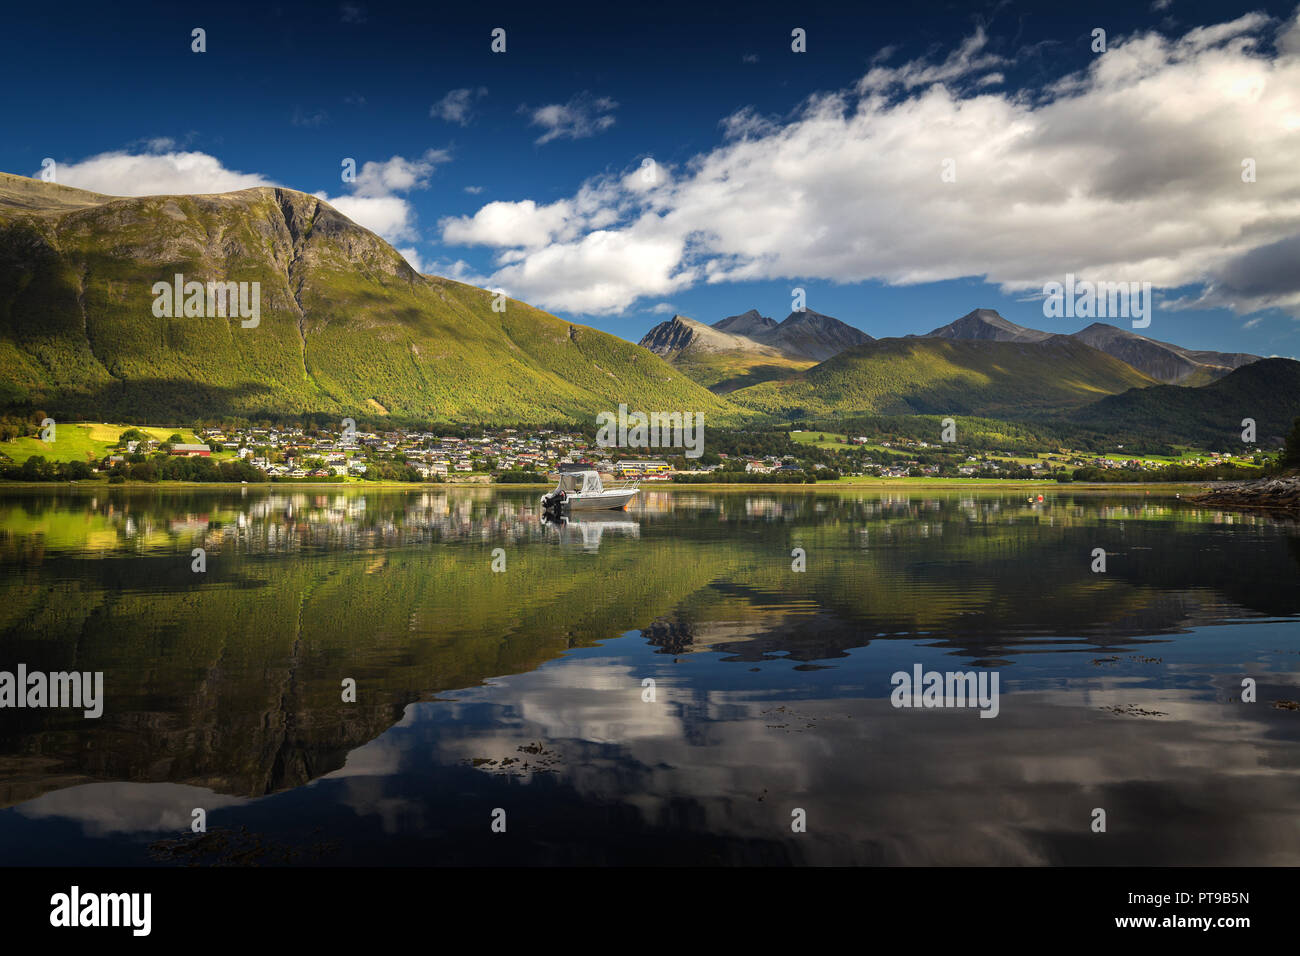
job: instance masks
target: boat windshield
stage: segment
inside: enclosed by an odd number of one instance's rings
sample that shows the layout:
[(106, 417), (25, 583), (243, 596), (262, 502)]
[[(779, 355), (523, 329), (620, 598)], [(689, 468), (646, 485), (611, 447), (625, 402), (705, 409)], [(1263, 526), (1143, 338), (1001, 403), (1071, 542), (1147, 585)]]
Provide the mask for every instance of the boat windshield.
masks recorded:
[(559, 477), (558, 489), (568, 494), (576, 494), (597, 495), (602, 493), (604, 489), (599, 473), (592, 471), (562, 473)]

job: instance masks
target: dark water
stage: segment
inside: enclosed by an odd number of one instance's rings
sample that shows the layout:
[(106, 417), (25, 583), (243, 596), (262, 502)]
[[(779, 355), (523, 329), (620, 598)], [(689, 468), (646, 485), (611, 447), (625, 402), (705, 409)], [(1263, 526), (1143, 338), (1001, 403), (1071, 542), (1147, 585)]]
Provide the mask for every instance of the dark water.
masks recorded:
[[(1300, 864), (1300, 709), (1300, 572), (1297, 527), (1136, 492), (1089, 495), (1051, 487), (1040, 504), (1021, 492), (645, 492), (630, 512), (554, 526), (539, 521), (536, 489), (381, 492), (156, 489), (4, 493), (0, 500), (0, 669), (103, 671), (106, 703), (97, 721), (70, 710), (0, 709), (0, 860), (7, 864), (450, 864), (455, 863)], [(996, 719), (969, 708), (894, 708), (891, 674), (922, 670), (995, 672), (1001, 689)], [(207, 811), (207, 836), (190, 833), (192, 809)], [(207, 571), (191, 571), (194, 547), (206, 549)], [(1091, 572), (1094, 548), (1107, 551), (1106, 572)], [(341, 700), (344, 679), (356, 680), (356, 703)], [(1241, 700), (1245, 677), (1257, 681), (1255, 702)], [(1106, 810), (1106, 832), (1093, 832), (1094, 809)], [(794, 548), (804, 550), (806, 571), (792, 571)], [(498, 807), (507, 829), (491, 830)]]

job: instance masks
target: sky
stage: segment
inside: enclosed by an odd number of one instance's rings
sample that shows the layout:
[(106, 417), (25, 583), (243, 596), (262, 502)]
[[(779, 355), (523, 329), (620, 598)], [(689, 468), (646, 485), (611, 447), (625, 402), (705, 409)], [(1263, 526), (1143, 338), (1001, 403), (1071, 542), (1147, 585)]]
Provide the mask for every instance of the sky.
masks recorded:
[[(1146, 335), (1192, 347), (1300, 357), (1300, 20), (1295, 4), (1153, 2), (928, 4), (786, 3), (459, 4), (454, 12), (426, 3), (99, 4), (25, 5), (6, 11), (9, 39), (0, 69), (0, 171), (39, 177), (50, 159), (56, 182), (115, 195), (211, 193), (270, 183), (314, 193), (394, 244), (417, 269), (500, 290), (561, 316), (634, 340), (676, 312), (709, 323), (753, 308), (782, 320), (802, 288), (807, 306), (879, 337), (927, 332), (981, 306), (1030, 327), (1072, 333), (1094, 319), (1045, 317), (1042, 286), (1070, 275), (1094, 281), (1151, 282), (1156, 305)], [(492, 51), (495, 29), (504, 30), (505, 52)]]

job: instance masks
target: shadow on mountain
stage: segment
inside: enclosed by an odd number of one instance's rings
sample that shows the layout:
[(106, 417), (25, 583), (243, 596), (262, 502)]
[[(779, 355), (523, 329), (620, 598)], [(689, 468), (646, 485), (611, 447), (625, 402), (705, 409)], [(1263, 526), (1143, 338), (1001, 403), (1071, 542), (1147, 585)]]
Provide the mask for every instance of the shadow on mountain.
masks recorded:
[(246, 417), (255, 419), (270, 415), (281, 417), (285, 410), (272, 404), (260, 407), (253, 404), (259, 401), (270, 402), (273, 390), (260, 383), (249, 381), (233, 386), (218, 386), (186, 379), (150, 378), (119, 380), (96, 389), (56, 389), (33, 396), (11, 397), (4, 408), (8, 411), (28, 412), (39, 407), (58, 420), (73, 421), (115, 421), (127, 423), (143, 423), (164, 420), (211, 419), (225, 417)]

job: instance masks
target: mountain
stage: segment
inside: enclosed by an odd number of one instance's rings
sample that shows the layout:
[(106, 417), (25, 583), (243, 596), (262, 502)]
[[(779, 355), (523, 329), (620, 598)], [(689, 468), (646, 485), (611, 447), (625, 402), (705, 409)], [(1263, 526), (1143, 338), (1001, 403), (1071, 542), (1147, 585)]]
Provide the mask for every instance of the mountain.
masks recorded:
[(747, 312), (722, 319), (710, 326), (679, 316), (655, 326), (641, 339), (640, 344), (668, 361), (693, 380), (721, 395), (768, 380), (785, 378), (854, 346), (873, 341), (871, 337), (839, 320), (813, 311), (793, 312), (780, 324), (752, 309)]
[(760, 343), (742, 334), (734, 334), (719, 330), (719, 326), (709, 326), (681, 315), (674, 315), (671, 320), (657, 325), (641, 339), (639, 345), (665, 358), (673, 358), (731, 351), (740, 351), (768, 357), (789, 357), (778, 348)]
[(1153, 385), (1153, 380), (1117, 359), (1066, 336), (1050, 336), (1042, 341), (973, 340), (918, 337), (880, 339), (851, 349), (787, 379), (754, 385), (729, 393), (730, 400), (756, 412), (789, 418), (860, 414), (956, 414), (1015, 419), (1066, 411), (1127, 390)]
[[(1192, 350), (1156, 340), (1104, 323), (1095, 323), (1071, 336), (1128, 364), (1143, 374), (1159, 382), (1171, 384), (1202, 385), (1222, 377), (1235, 369), (1260, 359), (1255, 355)], [(937, 328), (924, 337), (953, 339), (1025, 342), (1042, 342), (1053, 338), (1053, 334), (1021, 326), (1007, 320), (994, 310), (980, 308), (947, 325)]]
[(685, 376), (718, 394), (728, 393), (736, 388), (775, 378), (782, 378), (815, 364), (814, 360), (792, 355), (773, 345), (764, 344), (743, 334), (721, 330), (725, 324), (730, 328), (762, 328), (756, 320), (766, 321), (775, 329), (776, 323), (753, 312), (727, 318), (711, 327), (680, 315), (653, 327), (638, 343), (664, 359)]
[(1121, 432), (1202, 444), (1216, 450), (1241, 447), (1242, 419), (1253, 418), (1256, 422), (1256, 438), (1262, 448), (1281, 441), (1300, 414), (1300, 362), (1283, 358), (1262, 359), (1234, 370), (1216, 381), (1200, 387), (1161, 385), (1113, 395), (1068, 415), (1071, 420), (1102, 432)]
[(1051, 337), (1051, 333), (1043, 332), (1018, 325), (1007, 320), (994, 310), (978, 308), (951, 323), (933, 330), (925, 337), (967, 340), (1025, 342), (1041, 342)]
[(1074, 337), (1129, 364), (1155, 379), (1166, 384), (1201, 385), (1219, 379), (1236, 369), (1260, 360), (1259, 356), (1242, 353), (1227, 353), (1191, 350), (1147, 337), (1104, 323), (1095, 323), (1074, 334)]
[[(217, 195), (117, 198), (0, 173), (0, 406), (43, 409), (58, 418), (173, 421), (234, 415), (388, 415), (407, 420), (539, 422), (584, 419), (625, 402), (634, 408), (701, 411), (724, 417), (734, 410), (656, 356), (617, 337), (561, 319), (512, 299), (495, 312), (493, 293), (451, 280), (418, 274), (390, 245), (315, 196), (270, 186)], [(155, 317), (154, 283), (171, 283), (176, 273), (188, 280), (260, 283), (260, 323), (246, 329), (238, 318)]]
[(780, 324), (752, 309), (747, 312), (725, 318), (709, 326), (678, 316), (651, 329), (639, 343), (671, 361), (684, 352), (747, 351), (766, 356), (780, 355), (788, 359), (822, 361), (848, 348), (873, 341), (872, 337), (837, 319), (811, 310), (792, 312)]
[(793, 312), (762, 339), (791, 354), (823, 361), (849, 348), (874, 341), (872, 337), (837, 319), (811, 310)]
[(752, 309), (744, 313), (725, 318), (713, 324), (711, 328), (730, 333), (760, 339), (778, 328), (778, 323), (769, 317), (763, 316), (756, 310)]

